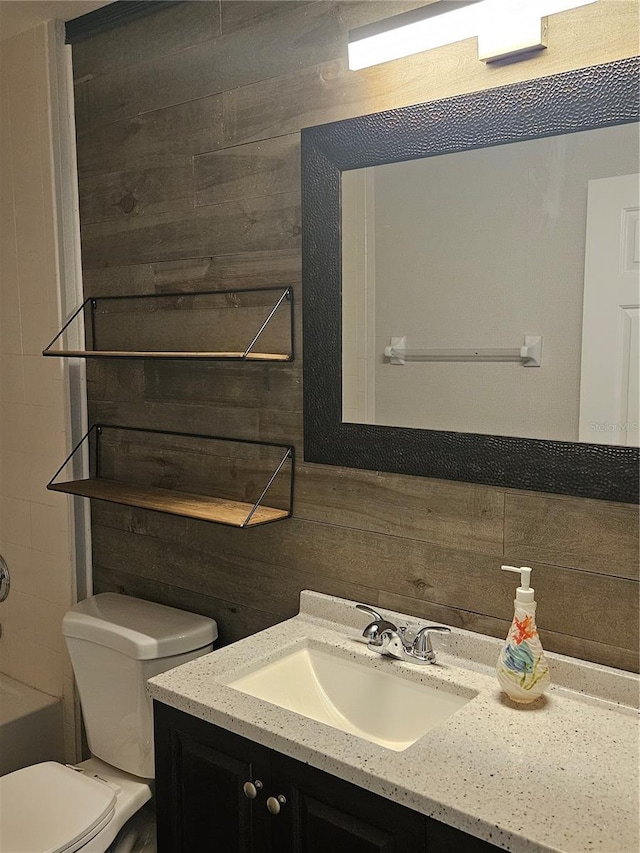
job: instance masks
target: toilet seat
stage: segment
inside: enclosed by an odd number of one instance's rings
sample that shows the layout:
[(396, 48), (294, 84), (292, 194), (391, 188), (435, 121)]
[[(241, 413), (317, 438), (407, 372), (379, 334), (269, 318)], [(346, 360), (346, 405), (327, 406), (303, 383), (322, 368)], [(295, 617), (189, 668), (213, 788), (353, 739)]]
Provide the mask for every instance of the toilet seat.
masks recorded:
[(109, 823), (115, 811), (116, 792), (107, 784), (56, 762), (45, 762), (16, 771), (0, 778), (0, 800), (2, 811), (0, 823), (0, 853), (72, 853), (87, 843)]

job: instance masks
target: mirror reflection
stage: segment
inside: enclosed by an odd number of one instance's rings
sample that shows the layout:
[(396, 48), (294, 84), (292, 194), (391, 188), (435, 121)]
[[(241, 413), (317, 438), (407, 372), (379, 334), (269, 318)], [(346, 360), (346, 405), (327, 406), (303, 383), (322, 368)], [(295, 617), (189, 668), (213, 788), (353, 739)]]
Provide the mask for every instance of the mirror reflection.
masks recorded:
[(639, 271), (638, 124), (617, 126), (342, 172), (342, 363), (343, 422), (547, 439), (638, 446), (638, 343), (640, 323)]

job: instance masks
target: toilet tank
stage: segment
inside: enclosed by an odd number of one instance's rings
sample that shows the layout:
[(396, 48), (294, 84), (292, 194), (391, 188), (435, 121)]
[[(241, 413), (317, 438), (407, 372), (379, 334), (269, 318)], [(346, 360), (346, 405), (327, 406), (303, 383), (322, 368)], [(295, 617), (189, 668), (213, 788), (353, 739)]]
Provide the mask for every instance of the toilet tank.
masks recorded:
[(79, 602), (64, 616), (62, 630), (70, 655), (80, 698), (89, 747), (92, 754), (109, 764), (137, 776), (149, 778), (154, 777), (152, 703), (146, 691), (146, 683), (149, 678), (211, 651), (217, 635), (217, 624), (212, 619), (151, 602), (115, 593), (102, 593)]

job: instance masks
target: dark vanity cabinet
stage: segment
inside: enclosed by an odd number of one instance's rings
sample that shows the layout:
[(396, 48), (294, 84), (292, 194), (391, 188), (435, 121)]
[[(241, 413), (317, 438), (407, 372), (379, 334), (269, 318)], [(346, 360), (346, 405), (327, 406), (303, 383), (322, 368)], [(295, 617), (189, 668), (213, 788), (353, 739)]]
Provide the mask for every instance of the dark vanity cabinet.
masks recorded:
[(267, 778), (270, 754), (267, 749), (163, 705), (155, 704), (156, 802), (159, 853), (193, 853), (197, 851), (216, 850), (238, 853), (252, 853), (259, 850), (270, 851), (261, 839), (267, 838), (270, 828), (269, 814), (264, 806), (264, 796), (253, 800), (245, 796), (243, 787), (247, 781)]
[(158, 853), (197, 853), (208, 850), (229, 853), (405, 853), (489, 853), (497, 848), (382, 797), (177, 710), (155, 702), (156, 796), (158, 831)]

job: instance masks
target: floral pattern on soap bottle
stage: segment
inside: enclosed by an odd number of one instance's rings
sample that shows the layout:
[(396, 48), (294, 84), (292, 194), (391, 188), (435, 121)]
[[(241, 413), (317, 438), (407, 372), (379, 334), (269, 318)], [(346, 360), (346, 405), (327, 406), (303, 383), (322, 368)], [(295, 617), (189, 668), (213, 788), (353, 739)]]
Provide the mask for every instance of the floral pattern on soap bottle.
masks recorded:
[(497, 672), (499, 683), (506, 694), (514, 701), (524, 703), (532, 702), (544, 693), (550, 685), (549, 667), (542, 648), (535, 622), (536, 603), (526, 604), (516, 602), (514, 617), (504, 646), (498, 659)]

